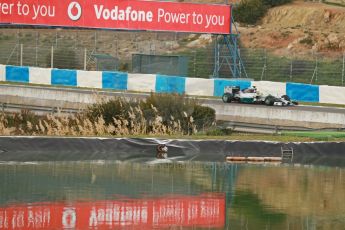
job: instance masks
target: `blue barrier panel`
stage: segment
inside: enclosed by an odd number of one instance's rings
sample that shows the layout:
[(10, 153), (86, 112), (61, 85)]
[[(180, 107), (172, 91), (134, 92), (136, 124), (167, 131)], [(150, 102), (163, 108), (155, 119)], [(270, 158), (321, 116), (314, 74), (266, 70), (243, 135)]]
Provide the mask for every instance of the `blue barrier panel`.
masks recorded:
[(176, 93), (181, 94), (185, 93), (185, 84), (186, 80), (184, 77), (168, 76), (161, 75), (157, 75), (156, 77), (156, 81), (155, 92), (158, 93)]
[(241, 90), (249, 87), (251, 86), (251, 82), (250, 81), (240, 80), (232, 80), (218, 79), (214, 79), (214, 96), (222, 96), (224, 92), (224, 88), (227, 86), (239, 86)]
[(106, 89), (123, 90), (127, 90), (128, 79), (128, 75), (127, 73), (119, 72), (102, 72), (102, 88)]
[(26, 67), (7, 66), (6, 67), (6, 81), (14, 82), (18, 82), (29, 83), (29, 69), (30, 68)]
[(72, 86), (77, 86), (77, 71), (75, 70), (67, 70), (53, 69), (51, 73), (51, 84), (53, 85)]
[(304, 84), (296, 83), (287, 83), (286, 86), (286, 90), (287, 94), (291, 99), (299, 101), (312, 102), (319, 102), (319, 86), (315, 85)]

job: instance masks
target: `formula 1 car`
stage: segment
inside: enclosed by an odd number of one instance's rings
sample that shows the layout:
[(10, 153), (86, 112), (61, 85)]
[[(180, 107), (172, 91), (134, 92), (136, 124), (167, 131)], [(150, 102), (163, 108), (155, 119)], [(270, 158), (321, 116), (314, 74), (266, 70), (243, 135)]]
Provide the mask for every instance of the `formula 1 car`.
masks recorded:
[(257, 90), (255, 86), (240, 90), (240, 87), (236, 86), (229, 86), (225, 87), (224, 93), (222, 97), (223, 102), (226, 103), (236, 102), (250, 104), (264, 104), (268, 106), (274, 106), (272, 105), (281, 106), (297, 105), (298, 103), (299, 102), (293, 101), (286, 95), (284, 95), (280, 97), (276, 97), (272, 95), (268, 95), (264, 96), (262, 93)]

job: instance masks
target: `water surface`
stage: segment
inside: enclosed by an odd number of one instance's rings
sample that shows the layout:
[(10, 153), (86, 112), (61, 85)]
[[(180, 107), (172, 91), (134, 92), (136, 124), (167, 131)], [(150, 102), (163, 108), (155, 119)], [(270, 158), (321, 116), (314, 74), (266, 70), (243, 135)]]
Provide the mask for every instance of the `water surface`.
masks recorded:
[(156, 160), (154, 164), (128, 163), (113, 161), (100, 161), (96, 162), (80, 162), (4, 163), (0, 164), (0, 229), (165, 229), (297, 229), (345, 229), (345, 168), (280, 165), (263, 165), (208, 163), (160, 163)]

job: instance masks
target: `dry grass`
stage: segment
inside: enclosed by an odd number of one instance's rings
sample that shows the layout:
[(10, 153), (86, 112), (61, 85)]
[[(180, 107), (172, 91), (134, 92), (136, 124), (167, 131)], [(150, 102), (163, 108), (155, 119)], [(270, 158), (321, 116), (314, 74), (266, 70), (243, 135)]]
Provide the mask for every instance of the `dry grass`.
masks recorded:
[[(0, 114), (0, 135), (5, 136), (16, 135), (49, 136), (130, 136), (134, 137), (163, 136), (169, 136), (169, 138), (186, 138), (229, 140), (256, 140), (271, 141), (290, 142), (299, 141), (303, 142), (316, 141), (320, 140), (310, 137), (305, 137), (278, 135), (248, 134), (242, 133), (232, 133), (228, 135), (220, 136), (210, 136), (203, 133), (198, 133), (192, 117), (186, 117), (189, 121), (190, 132), (186, 133), (181, 125), (181, 121), (171, 117), (167, 124), (163, 124), (162, 118), (159, 114), (155, 107), (153, 107), (156, 112), (154, 119), (147, 121), (144, 116), (142, 111), (139, 107), (135, 107), (130, 110), (128, 119), (120, 118), (113, 118), (113, 123), (107, 124), (103, 118), (99, 117), (93, 122), (83, 114), (69, 115), (58, 114), (54, 115), (50, 114), (41, 117), (35, 116), (31, 113), (24, 111), (18, 114)], [(345, 139), (343, 138), (330, 138), (326, 141), (344, 141)], [(27, 120), (29, 116), (31, 121)]]
[[(164, 124), (162, 118), (156, 108), (153, 106), (155, 113), (153, 119), (147, 121), (144, 116), (143, 112), (138, 105), (137, 107), (130, 107), (127, 118), (121, 117), (113, 117), (113, 122), (108, 124), (105, 121), (101, 115), (92, 121), (85, 114), (65, 115), (59, 113), (55, 114), (50, 114), (40, 117), (34, 115), (30, 113), (24, 112), (17, 114), (0, 114), (0, 135), (27, 135), (40, 136), (44, 135), (51, 136), (126, 136), (131, 135), (135, 136), (144, 135), (184, 135), (180, 120), (175, 121), (173, 117), (167, 124)], [(188, 117), (189, 121), (188, 124), (193, 131), (186, 134), (191, 134), (197, 131), (192, 117)], [(28, 119), (28, 115), (29, 115), (35, 119)]]

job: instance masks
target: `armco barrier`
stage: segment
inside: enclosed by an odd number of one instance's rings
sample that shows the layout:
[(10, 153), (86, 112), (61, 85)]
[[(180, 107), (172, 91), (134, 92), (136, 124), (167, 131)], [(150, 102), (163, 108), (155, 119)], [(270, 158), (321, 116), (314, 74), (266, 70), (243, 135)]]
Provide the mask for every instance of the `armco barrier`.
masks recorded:
[(82, 87), (118, 90), (125, 90), (143, 92), (176, 93), (200, 96), (222, 96), (225, 86), (239, 86), (243, 89), (252, 86), (256, 86), (258, 90), (266, 94), (271, 94), (275, 96), (287, 95), (291, 98), (298, 101), (315, 102), (341, 104), (345, 104), (345, 87), (323, 86), (295, 83), (288, 83), (261, 81), (255, 81), (220, 79), (211, 79), (187, 78), (176, 76), (170, 76), (146, 74), (136, 74), (120, 72), (106, 72), (67, 70), (43, 68), (10, 66), (0, 65), (0, 81), (40, 84), (48, 85)]

